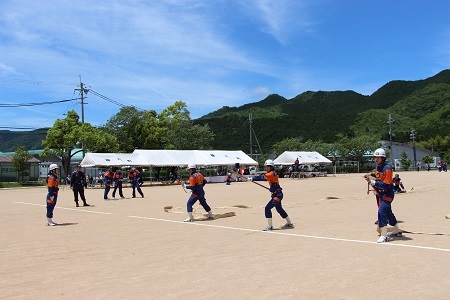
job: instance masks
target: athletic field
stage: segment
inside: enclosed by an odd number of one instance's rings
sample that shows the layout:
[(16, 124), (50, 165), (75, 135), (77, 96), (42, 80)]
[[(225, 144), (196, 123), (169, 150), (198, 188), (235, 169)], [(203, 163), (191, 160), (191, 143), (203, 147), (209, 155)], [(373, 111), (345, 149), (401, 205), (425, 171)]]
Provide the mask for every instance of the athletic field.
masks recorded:
[[(367, 194), (367, 185), (360, 174), (353, 174), (303, 179), (281, 179), (284, 195), (283, 205), (295, 225), (294, 229), (263, 232), (265, 226), (264, 207), (270, 198), (268, 191), (251, 182), (207, 184), (205, 188), (207, 201), (220, 219), (185, 223), (187, 195), (180, 186), (143, 186), (144, 198), (131, 198), (131, 188), (124, 189), (125, 199), (103, 201), (103, 189), (86, 189), (86, 195), (91, 207), (75, 207), (71, 189), (61, 189), (53, 220), (61, 225), (53, 227), (46, 226), (45, 205), (46, 188), (0, 189), (0, 267), (0, 299), (383, 299), (450, 299), (450, 220), (445, 217), (450, 214), (450, 172), (399, 172), (407, 190), (406, 194), (397, 194), (392, 205), (401, 229), (412, 232), (383, 244), (375, 243), (378, 237), (374, 223), (377, 218), (377, 208), (373, 193)], [(280, 227), (284, 221), (273, 209), (273, 227)], [(194, 215), (200, 219), (204, 211), (200, 206)]]

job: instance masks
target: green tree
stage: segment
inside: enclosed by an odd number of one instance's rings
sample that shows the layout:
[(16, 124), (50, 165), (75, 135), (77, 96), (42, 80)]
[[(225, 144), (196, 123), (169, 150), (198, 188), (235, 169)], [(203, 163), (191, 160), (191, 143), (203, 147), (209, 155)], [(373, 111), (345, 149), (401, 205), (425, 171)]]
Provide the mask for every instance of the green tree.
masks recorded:
[(138, 148), (145, 148), (149, 145), (152, 145), (154, 149), (161, 149), (159, 145), (156, 145), (157, 138), (154, 137), (157, 135), (156, 112), (152, 110), (148, 111), (141, 111), (132, 105), (127, 107), (122, 107), (118, 113), (109, 119), (105, 125), (101, 127), (101, 130), (116, 137), (118, 144), (118, 148), (122, 152), (132, 152)]
[[(171, 105), (165, 109), (157, 116), (159, 124), (159, 130), (161, 142), (164, 149), (180, 149), (180, 147), (185, 149), (179, 139), (183, 137), (183, 132), (186, 133), (187, 129), (191, 128), (193, 125), (192, 121), (190, 117), (190, 113), (187, 109), (186, 103), (181, 101), (177, 101), (172, 105)], [(191, 136), (190, 139), (194, 139), (196, 138)]]
[(428, 149), (432, 149), (437, 152), (438, 152), (441, 157), (443, 157), (446, 152), (450, 150), (450, 135), (445, 136), (443, 137), (438, 135), (432, 138), (431, 138), (426, 141), (422, 141), (418, 143), (418, 145), (424, 148)]
[(370, 153), (373, 153), (374, 149), (379, 148), (380, 144), (378, 139), (376, 136), (362, 135), (352, 138), (344, 137), (340, 139), (337, 143), (336, 148), (341, 157), (345, 158), (349, 160), (355, 160), (359, 162), (360, 166), (365, 166), (366, 160), (364, 156)]
[(119, 149), (124, 152), (133, 152), (136, 148), (145, 149), (209, 149), (214, 136), (208, 125), (194, 125), (190, 117), (190, 113), (187, 109), (186, 103), (181, 101), (177, 101), (165, 109), (158, 114), (154, 110), (146, 111), (139, 111), (134, 107), (124, 107), (103, 126), (102, 130), (115, 136), (119, 142)]
[(422, 158), (422, 162), (425, 164), (429, 163), (433, 163), (434, 161), (433, 157), (429, 155), (424, 156)]
[(302, 142), (303, 138), (301, 137), (297, 137), (295, 138), (286, 138), (276, 143), (272, 146), (273, 152), (277, 155), (279, 155), (286, 151), (303, 151), (302, 146)]
[(33, 156), (29, 154), (25, 147), (26, 146), (20, 146), (15, 150), (15, 154), (12, 160), (13, 165), (15, 170), (19, 175), (22, 183), (24, 181), (24, 177), (29, 175), (30, 165), (28, 162)]
[(442, 159), (446, 162), (450, 162), (450, 149), (448, 150), (442, 155)]
[(401, 159), (400, 160), (401, 166), (402, 164), (402, 169), (406, 171), (411, 166), (412, 162), (412, 160), (408, 158), (407, 154), (404, 150), (400, 155)]
[(89, 151), (96, 152), (100, 151), (105, 152), (117, 152), (117, 139), (113, 136), (103, 132), (87, 123), (80, 123), (78, 114), (73, 109), (67, 113), (66, 119), (57, 119), (54, 124), (53, 127), (48, 130), (46, 138), (43, 142), (44, 152), (40, 155), (44, 157), (51, 155), (59, 157), (62, 163), (63, 173), (60, 175), (66, 177), (69, 173), (71, 158), (78, 152), (73, 152), (73, 150), (78, 144), (82, 145), (83, 151)]
[(334, 154), (335, 144), (322, 142), (321, 140), (316, 141), (310, 140), (305, 141), (307, 142), (302, 142), (302, 137), (296, 138), (287, 138), (279, 142), (274, 144), (272, 148), (275, 155), (279, 155), (286, 151), (298, 151), (313, 152), (317, 152), (321, 154), (326, 157), (332, 153)]

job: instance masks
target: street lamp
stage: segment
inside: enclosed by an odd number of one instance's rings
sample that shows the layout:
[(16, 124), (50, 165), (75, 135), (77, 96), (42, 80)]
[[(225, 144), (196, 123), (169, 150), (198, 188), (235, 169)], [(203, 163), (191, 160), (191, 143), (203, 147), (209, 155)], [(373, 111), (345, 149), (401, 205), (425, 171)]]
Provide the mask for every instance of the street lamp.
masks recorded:
[(410, 136), (413, 142), (413, 150), (414, 164), (414, 168), (416, 165), (416, 155), (415, 142), (416, 134), (414, 129), (412, 127)]
[(392, 125), (394, 122), (394, 121), (391, 114), (389, 114), (388, 122), (387, 122), (389, 125), (389, 129), (390, 147), (390, 156), (391, 166), (394, 166), (393, 151), (392, 141), (392, 137), (396, 135), (392, 133)]

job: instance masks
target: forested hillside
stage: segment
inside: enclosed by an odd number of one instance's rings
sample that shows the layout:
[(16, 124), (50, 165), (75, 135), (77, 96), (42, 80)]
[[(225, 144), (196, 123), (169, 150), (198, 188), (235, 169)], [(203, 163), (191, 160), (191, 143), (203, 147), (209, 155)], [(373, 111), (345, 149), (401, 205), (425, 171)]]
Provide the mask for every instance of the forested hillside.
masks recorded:
[(44, 128), (31, 131), (18, 131), (0, 130), (0, 152), (11, 152), (15, 151), (17, 147), (21, 146), (25, 146), (26, 150), (31, 150), (42, 149), (42, 140), (45, 139), (48, 128)]
[[(287, 138), (299, 138), (305, 141), (309, 140), (333, 143), (343, 137), (352, 137), (364, 135), (371, 135), (381, 139), (389, 139), (389, 127), (387, 122), (390, 113), (395, 122), (392, 124), (393, 140), (399, 142), (409, 142), (411, 127), (416, 130), (416, 141), (424, 141), (437, 136), (444, 137), (450, 135), (450, 70), (445, 70), (427, 79), (415, 81), (391, 81), (380, 88), (370, 96), (360, 94), (353, 91), (309, 91), (302, 93), (291, 99), (287, 99), (279, 95), (271, 95), (258, 102), (245, 104), (239, 107), (224, 107), (195, 120), (194, 123), (201, 125), (208, 124), (215, 135), (211, 148), (224, 150), (239, 149), (249, 153), (249, 139), (250, 135), (249, 114), (252, 114), (252, 127), (263, 152), (269, 152), (275, 143)], [(45, 137), (46, 129), (23, 132), (0, 130), (0, 152), (14, 151), (18, 146), (24, 146), (29, 150), (42, 148), (41, 142)], [(256, 140), (253, 136), (253, 149), (257, 152)]]
[(285, 138), (301, 138), (305, 140), (320, 140), (324, 142), (334, 142), (343, 136), (352, 137), (359, 135), (376, 135), (381, 139), (389, 139), (389, 127), (387, 122), (389, 113), (395, 121), (393, 125), (394, 140), (400, 142), (410, 142), (410, 129), (415, 128), (417, 141), (428, 139), (437, 135), (445, 136), (450, 133), (450, 70), (444, 70), (438, 74), (425, 80), (413, 81), (393, 81), (388, 83), (369, 96), (362, 95), (353, 91), (315, 92), (307, 91), (289, 100), (277, 95), (270, 95), (262, 101), (237, 107), (225, 107), (195, 120), (199, 124), (208, 124), (216, 135), (212, 148), (219, 149), (242, 149), (249, 152), (249, 141), (250, 129), (248, 117), (251, 112), (253, 119), (252, 126), (264, 152), (269, 151), (273, 144)]

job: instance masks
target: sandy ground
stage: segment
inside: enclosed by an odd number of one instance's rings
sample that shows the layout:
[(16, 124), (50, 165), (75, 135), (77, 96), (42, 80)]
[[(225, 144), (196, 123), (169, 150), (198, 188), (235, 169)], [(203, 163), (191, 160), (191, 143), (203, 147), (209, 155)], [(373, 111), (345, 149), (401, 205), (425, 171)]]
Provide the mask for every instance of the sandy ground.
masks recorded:
[[(288, 299), (445, 299), (450, 299), (450, 220), (445, 217), (450, 211), (450, 173), (426, 172), (399, 172), (408, 192), (396, 196), (392, 207), (402, 229), (424, 234), (407, 234), (383, 244), (377, 244), (376, 219), (377, 209), (373, 194), (367, 195), (367, 188), (361, 173), (304, 179), (281, 179), (285, 195), (283, 205), (295, 224), (295, 229), (262, 232), (265, 226), (264, 207), (269, 198), (268, 191), (250, 182), (223, 184), (210, 184), (205, 187), (208, 202), (216, 214), (236, 215), (211, 221), (181, 222), (186, 218), (185, 207), (188, 196), (180, 186), (147, 186), (143, 188), (145, 198), (131, 198), (131, 189), (124, 189), (126, 199), (103, 201), (102, 189), (87, 189), (86, 194), (91, 207), (75, 207), (71, 189), (61, 189), (54, 218), (60, 225), (53, 227), (46, 226), (45, 209), (46, 188), (0, 189), (0, 242), (0, 299)], [(281, 226), (283, 221), (274, 209), (274, 226)], [(200, 207), (195, 213), (199, 219), (205, 211)], [(163, 208), (168, 206), (174, 206), (167, 213)]]

